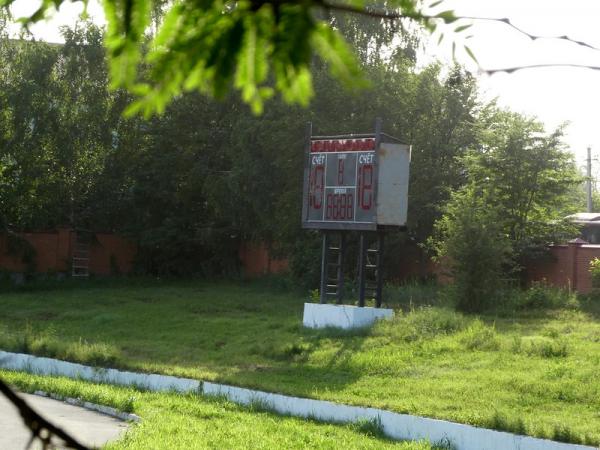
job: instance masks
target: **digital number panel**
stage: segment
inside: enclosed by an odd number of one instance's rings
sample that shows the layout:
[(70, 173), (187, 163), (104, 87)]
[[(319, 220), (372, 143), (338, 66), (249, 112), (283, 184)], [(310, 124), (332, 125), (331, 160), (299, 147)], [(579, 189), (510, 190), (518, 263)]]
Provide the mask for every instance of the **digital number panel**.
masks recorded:
[(320, 151), (314, 151), (315, 145), (309, 155), (310, 161), (308, 187), (308, 196), (307, 221), (318, 222), (369, 223), (375, 223), (376, 204), (375, 197), (375, 152), (363, 144), (347, 150), (334, 146), (332, 150)]

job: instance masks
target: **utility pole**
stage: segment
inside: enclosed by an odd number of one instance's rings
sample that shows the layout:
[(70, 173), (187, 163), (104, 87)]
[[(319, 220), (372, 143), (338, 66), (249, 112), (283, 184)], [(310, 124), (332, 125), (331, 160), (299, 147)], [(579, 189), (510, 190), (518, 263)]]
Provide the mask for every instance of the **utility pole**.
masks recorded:
[(592, 178), (591, 155), (591, 147), (588, 146), (587, 151), (587, 208), (587, 212), (593, 212), (592, 191)]

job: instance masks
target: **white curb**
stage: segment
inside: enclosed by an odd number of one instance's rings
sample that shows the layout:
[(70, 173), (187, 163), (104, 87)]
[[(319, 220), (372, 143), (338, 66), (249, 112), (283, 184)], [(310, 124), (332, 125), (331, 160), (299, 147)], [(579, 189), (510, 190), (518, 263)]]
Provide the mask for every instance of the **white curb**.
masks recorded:
[(82, 400), (58, 395), (41, 391), (35, 391), (34, 395), (50, 398), (67, 403), (71, 405), (82, 407), (86, 409), (94, 411), (125, 421), (136, 422), (140, 422), (141, 418), (135, 414), (131, 413), (127, 413), (111, 407), (88, 402)]
[(449, 442), (456, 450), (594, 450), (594, 447), (556, 442), (549, 440), (518, 435), (440, 420), (401, 414), (373, 408), (356, 407), (338, 404), (332, 402), (293, 397), (207, 382), (203, 383), (203, 391), (205, 395), (216, 395), (223, 396), (236, 403), (246, 405), (258, 403), (281, 414), (321, 420), (346, 423), (358, 421), (362, 419), (379, 421), (385, 434), (393, 439), (404, 440), (427, 440), (433, 443)]
[(143, 374), (113, 369), (95, 368), (79, 364), (62, 361), (50, 358), (40, 357), (24, 354), (0, 351), (0, 367), (7, 369), (23, 371), (36, 374), (62, 376), (96, 382), (103, 383), (132, 386), (153, 391), (171, 391), (184, 392), (195, 391), (200, 392), (202, 383), (196, 380), (153, 374)]
[(24, 371), (44, 375), (64, 376), (92, 381), (123, 385), (131, 385), (155, 391), (201, 392), (205, 395), (214, 396), (223, 396), (233, 402), (244, 405), (258, 403), (281, 414), (342, 423), (355, 422), (361, 420), (376, 420), (381, 423), (384, 433), (391, 438), (401, 440), (427, 440), (433, 443), (448, 442), (455, 450), (596, 450), (595, 447), (564, 443), (492, 430), (446, 421), (396, 413), (374, 408), (355, 407), (331, 402), (287, 396), (208, 382), (202, 383), (196, 380), (151, 374), (142, 374), (111, 369), (99, 369), (68, 362), (22, 354), (0, 351), (0, 368)]

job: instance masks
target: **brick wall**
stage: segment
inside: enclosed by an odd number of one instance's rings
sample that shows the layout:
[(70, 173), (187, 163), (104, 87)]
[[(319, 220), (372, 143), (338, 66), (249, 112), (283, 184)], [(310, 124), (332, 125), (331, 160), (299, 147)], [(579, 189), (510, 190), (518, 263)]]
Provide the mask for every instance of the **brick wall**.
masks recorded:
[[(76, 238), (76, 232), (70, 229), (59, 229), (55, 231), (18, 233), (20, 237), (26, 240), (35, 250), (36, 273), (61, 272), (68, 272), (71, 264), (72, 253)], [(111, 275), (115, 269), (124, 274), (131, 272), (136, 251), (136, 245), (117, 235), (98, 232), (90, 245), (90, 257), (89, 270), (91, 274), (100, 275)], [(11, 255), (8, 250), (8, 239), (6, 235), (0, 235), (0, 269), (12, 272), (23, 272), (27, 270), (26, 265), (18, 255)]]
[(275, 258), (271, 254), (268, 247), (265, 243), (259, 243), (245, 242), (240, 245), (239, 252), (239, 256), (242, 266), (244, 276), (249, 277), (255, 277), (268, 274), (280, 273), (287, 270), (289, 266), (288, 260)]
[(137, 249), (133, 243), (115, 234), (100, 233), (96, 233), (96, 242), (90, 246), (90, 273), (106, 275), (115, 274), (127, 274), (131, 272), (133, 268), (133, 264)]
[[(585, 293), (590, 291), (592, 287), (589, 265), (590, 261), (596, 257), (600, 258), (600, 245), (591, 245), (577, 238), (565, 245), (552, 246), (548, 257), (529, 262), (525, 267), (527, 282), (542, 281), (549, 284)], [(33, 246), (36, 253), (36, 273), (69, 272), (76, 234), (72, 229), (59, 229), (47, 232), (23, 233), (18, 234)], [(103, 233), (96, 233), (91, 245), (89, 269), (90, 273), (96, 275), (127, 274), (132, 271), (136, 250), (135, 244), (115, 234)], [(388, 279), (398, 281), (426, 276), (434, 276), (443, 284), (451, 281), (443, 264), (435, 264), (421, 254), (422, 250), (414, 246), (406, 246), (398, 256), (396, 266), (388, 268)], [(241, 243), (239, 254), (245, 276), (252, 277), (281, 272), (287, 270), (289, 265), (287, 260), (273, 257), (267, 245), (263, 243)], [(22, 262), (20, 257), (8, 253), (8, 236), (0, 234), (0, 270), (12, 272), (23, 272), (27, 270), (26, 264)]]
[(589, 262), (596, 257), (600, 258), (600, 245), (590, 245), (579, 239), (575, 239), (566, 245), (552, 246), (550, 249), (550, 257), (533, 261), (527, 264), (526, 269), (527, 279), (529, 282), (542, 281), (554, 286), (570, 289), (583, 293), (591, 292), (592, 284), (591, 276), (589, 272)]

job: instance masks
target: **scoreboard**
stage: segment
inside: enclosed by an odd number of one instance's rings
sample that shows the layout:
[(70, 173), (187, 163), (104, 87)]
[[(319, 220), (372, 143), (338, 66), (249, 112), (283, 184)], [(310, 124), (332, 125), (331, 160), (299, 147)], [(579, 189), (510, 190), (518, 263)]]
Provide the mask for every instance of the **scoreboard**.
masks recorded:
[(304, 172), (303, 207), (302, 224), (304, 228), (339, 230), (375, 230), (385, 227), (403, 227), (406, 223), (408, 184), (411, 147), (394, 138), (383, 133), (379, 132), (369, 135), (310, 136), (307, 143)]

